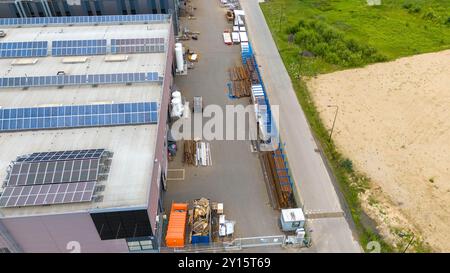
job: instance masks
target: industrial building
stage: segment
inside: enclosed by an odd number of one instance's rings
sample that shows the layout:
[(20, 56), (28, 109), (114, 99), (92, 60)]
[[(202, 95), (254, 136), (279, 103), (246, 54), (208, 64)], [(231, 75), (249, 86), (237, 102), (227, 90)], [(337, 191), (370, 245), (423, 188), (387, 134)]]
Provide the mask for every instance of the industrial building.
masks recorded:
[(178, 26), (178, 14), (180, 5), (179, 0), (0, 0), (0, 18), (18, 18), (41, 17), (79, 16), (123, 15), (144, 14), (171, 14), (176, 33)]
[(0, 252), (68, 252), (72, 250), (92, 252), (158, 251), (162, 225), (162, 196), (166, 185), (167, 163), (167, 121), (168, 105), (173, 78), (174, 33), (170, 14), (136, 15), (47, 17), (0, 19), (0, 29), (4, 34), (0, 41)]

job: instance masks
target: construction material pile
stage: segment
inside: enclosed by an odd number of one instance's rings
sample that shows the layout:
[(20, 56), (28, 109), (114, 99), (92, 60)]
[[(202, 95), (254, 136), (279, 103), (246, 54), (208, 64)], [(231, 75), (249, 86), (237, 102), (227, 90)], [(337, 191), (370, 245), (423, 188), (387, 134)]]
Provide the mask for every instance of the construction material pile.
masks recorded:
[(247, 57), (245, 66), (250, 76), (251, 83), (254, 84), (258, 84), (260, 83), (257, 72), (255, 67), (255, 63), (253, 58), (248, 58)]
[(229, 69), (229, 73), (232, 84), (231, 92), (232, 92), (231, 96), (236, 98), (245, 97), (249, 97), (251, 94), (251, 88), (252, 82), (250, 78), (250, 74), (247, 68), (243, 66), (236, 66)]
[(192, 232), (192, 236), (205, 236), (209, 235), (210, 227), (209, 229), (210, 223), (210, 207), (209, 200), (205, 198), (199, 198), (201, 199), (194, 200), (193, 203), (193, 215)]
[(190, 165), (195, 165), (196, 159), (196, 145), (195, 141), (191, 140), (185, 140), (184, 143), (184, 153), (183, 162)]
[(210, 144), (202, 141), (188, 140), (184, 140), (184, 153), (183, 162), (190, 165), (201, 166), (211, 166), (212, 164)]

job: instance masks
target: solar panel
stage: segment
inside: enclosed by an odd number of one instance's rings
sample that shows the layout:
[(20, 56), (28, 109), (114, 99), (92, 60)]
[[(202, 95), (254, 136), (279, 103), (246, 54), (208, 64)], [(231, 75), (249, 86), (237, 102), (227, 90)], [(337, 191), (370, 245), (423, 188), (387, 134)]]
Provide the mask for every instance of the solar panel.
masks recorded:
[(49, 107), (20, 108), (4, 109), (0, 109), (0, 132), (47, 129), (86, 127), (125, 125), (154, 124), (158, 122), (158, 104), (155, 102), (139, 102), (135, 103), (104, 104), (92, 105), (65, 106)]
[(132, 39), (111, 39), (111, 54), (136, 53), (158, 53), (165, 52), (164, 38), (136, 38)]
[(14, 77), (0, 78), (0, 88), (17, 87), (44, 86), (81, 85), (104, 84), (136, 83), (143, 82), (162, 82), (162, 77), (159, 77), (157, 72), (139, 73), (127, 73), (105, 74), (74, 75), (39, 76), (23, 77)]
[(32, 57), (38, 57), (47, 56), (48, 41), (32, 41), (28, 42), (0, 42), (0, 58), (11, 58)]
[(106, 49), (107, 41), (108, 40), (104, 39), (99, 40), (60, 40), (52, 42), (52, 56), (70, 56), (91, 55), (97, 55), (106, 54)]
[(66, 203), (87, 202), (92, 200), (96, 182), (90, 182), (66, 183), (60, 184), (43, 185), (19, 186), (6, 187), (0, 198), (0, 207), (10, 207), (29, 206)]
[(78, 150), (64, 151), (48, 152), (44, 152), (34, 153), (29, 155), (21, 156), (15, 162), (32, 162), (55, 161), (63, 160), (80, 159), (95, 159), (100, 158), (105, 150), (103, 149), (90, 149), (86, 150)]
[(0, 25), (7, 26), (30, 25), (72, 25), (101, 24), (109, 24), (132, 23), (152, 23), (167, 22), (170, 18), (170, 14), (142, 14), (138, 15), (121, 15), (99, 16), (82, 16), (60, 17), (42, 17), (20, 18), (0, 18)]
[(86, 159), (82, 160), (51, 161), (39, 162), (16, 162), (13, 166), (9, 178), (7, 182), (7, 186), (20, 186), (31, 185), (50, 184), (74, 182), (95, 181), (97, 180), (99, 165), (99, 159)]

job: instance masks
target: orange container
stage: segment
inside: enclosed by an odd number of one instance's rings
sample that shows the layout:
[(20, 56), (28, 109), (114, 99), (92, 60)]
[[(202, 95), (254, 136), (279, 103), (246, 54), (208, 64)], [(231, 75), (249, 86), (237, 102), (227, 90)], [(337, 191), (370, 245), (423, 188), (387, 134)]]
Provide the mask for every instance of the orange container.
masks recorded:
[(167, 230), (166, 237), (166, 245), (173, 248), (180, 247), (184, 247), (185, 241), (186, 220), (187, 216), (188, 208), (188, 204), (184, 203), (172, 203), (171, 211)]

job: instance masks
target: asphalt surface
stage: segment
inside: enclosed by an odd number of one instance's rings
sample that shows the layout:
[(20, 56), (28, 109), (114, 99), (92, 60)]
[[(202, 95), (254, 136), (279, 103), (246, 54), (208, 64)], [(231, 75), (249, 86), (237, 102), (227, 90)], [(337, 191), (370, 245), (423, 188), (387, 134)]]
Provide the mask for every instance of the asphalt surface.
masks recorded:
[[(285, 68), (257, 0), (241, 0), (241, 5), (246, 14), (246, 23), (249, 36), (271, 104), (280, 106), (278, 127), (282, 141), (286, 144), (285, 149), (292, 174), (306, 212), (311, 213), (338, 214), (343, 212), (343, 207), (339, 198), (334, 184), (323, 159), (318, 151), (318, 147), (315, 141), (308, 123), (295, 94), (290, 78)], [(309, 223), (312, 230), (313, 243), (317, 252), (358, 252), (362, 250), (355, 238), (349, 223), (345, 217), (339, 217), (315, 219)]]
[[(224, 211), (227, 219), (236, 220), (235, 237), (246, 237), (276, 235), (282, 234), (278, 226), (279, 212), (271, 207), (260, 162), (257, 153), (252, 153), (250, 141), (217, 141), (210, 141), (213, 166), (207, 167), (199, 167), (183, 165), (181, 161), (183, 154), (182, 142), (179, 142), (177, 156), (169, 165), (169, 169), (185, 169), (185, 179), (181, 181), (167, 181), (168, 188), (164, 198), (164, 207), (168, 212), (172, 202), (182, 202), (202, 197), (210, 198), (211, 200), (224, 203)], [(249, 98), (245, 98), (234, 100), (229, 99), (225, 91), (228, 78), (228, 68), (240, 62), (240, 46), (227, 46), (223, 43), (222, 36), (223, 30), (229, 26), (225, 19), (224, 10), (219, 7), (218, 1), (194, 1), (196, 20), (182, 19), (182, 25), (187, 27), (192, 31), (200, 31), (199, 39), (183, 42), (184, 46), (200, 54), (194, 69), (188, 71), (188, 76), (175, 76), (175, 84), (190, 103), (194, 96), (202, 96), (205, 105), (212, 104), (222, 106), (240, 104), (249, 105)]]

